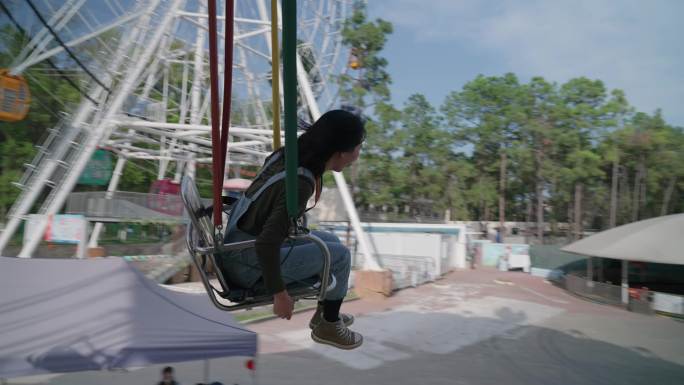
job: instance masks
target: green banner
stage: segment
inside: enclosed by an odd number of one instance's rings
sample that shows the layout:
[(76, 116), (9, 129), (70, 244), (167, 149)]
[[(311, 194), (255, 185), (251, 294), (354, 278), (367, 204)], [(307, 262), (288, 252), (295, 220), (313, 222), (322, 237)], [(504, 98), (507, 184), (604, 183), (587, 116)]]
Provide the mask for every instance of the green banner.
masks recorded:
[(91, 159), (82, 173), (78, 181), (78, 184), (85, 185), (102, 186), (107, 185), (112, 175), (112, 165), (113, 163), (111, 154), (109, 151), (98, 149), (94, 153)]

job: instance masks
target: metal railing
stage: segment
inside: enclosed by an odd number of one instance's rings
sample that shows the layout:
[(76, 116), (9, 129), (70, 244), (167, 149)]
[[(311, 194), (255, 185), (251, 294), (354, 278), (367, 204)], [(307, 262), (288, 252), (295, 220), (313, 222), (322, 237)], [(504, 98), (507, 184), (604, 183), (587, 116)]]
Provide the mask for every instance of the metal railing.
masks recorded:
[(38, 175), (45, 162), (51, 159), (58, 160), (55, 157), (59, 155), (59, 149), (63, 144), (64, 138), (68, 136), (68, 132), (73, 128), (69, 126), (64, 115), (56, 125), (55, 127), (47, 129), (40, 141), (41, 144), (36, 146), (37, 151), (32, 161), (24, 165), (25, 169), (20, 180), (12, 184), (22, 190), (19, 197), (17, 198), (7, 214), (7, 218), (15, 216), (18, 208), (18, 203), (27, 196), (39, 181)]
[(94, 221), (149, 222), (186, 222), (188, 218), (184, 211), (183, 203), (180, 196), (167, 194), (154, 194), (130, 192), (115, 192), (108, 199), (105, 191), (100, 192), (84, 192), (72, 193), (67, 200), (66, 213), (71, 214), (81, 214)]
[(392, 272), (393, 278), (393, 289), (400, 289), (408, 287), (415, 287), (422, 284), (436, 280), (439, 276), (434, 259), (424, 256), (412, 256), (385, 254), (379, 254), (378, 257), (383, 267), (388, 269)]
[(573, 274), (566, 274), (564, 278), (565, 286), (566, 290), (578, 295), (600, 302), (618, 306), (622, 306), (622, 287), (617, 285), (593, 281), (587, 279), (583, 277)]

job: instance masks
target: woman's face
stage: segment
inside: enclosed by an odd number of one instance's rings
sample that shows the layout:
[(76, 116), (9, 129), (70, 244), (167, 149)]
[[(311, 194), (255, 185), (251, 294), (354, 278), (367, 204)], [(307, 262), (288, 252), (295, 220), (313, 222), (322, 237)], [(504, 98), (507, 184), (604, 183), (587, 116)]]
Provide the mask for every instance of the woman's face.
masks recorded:
[(363, 144), (358, 144), (352, 151), (346, 152), (335, 152), (328, 162), (326, 169), (335, 171), (340, 172), (345, 168), (358, 159)]

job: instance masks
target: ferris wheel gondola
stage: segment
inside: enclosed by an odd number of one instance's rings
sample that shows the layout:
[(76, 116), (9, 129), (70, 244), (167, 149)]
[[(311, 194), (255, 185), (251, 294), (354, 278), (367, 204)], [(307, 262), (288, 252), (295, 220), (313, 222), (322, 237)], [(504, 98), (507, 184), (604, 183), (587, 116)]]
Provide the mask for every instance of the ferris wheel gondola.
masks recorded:
[(31, 97), (28, 85), (23, 76), (19, 75), (11, 75), (9, 69), (0, 69), (0, 120), (10, 122), (15, 122), (24, 119), (28, 113), (31, 101)]

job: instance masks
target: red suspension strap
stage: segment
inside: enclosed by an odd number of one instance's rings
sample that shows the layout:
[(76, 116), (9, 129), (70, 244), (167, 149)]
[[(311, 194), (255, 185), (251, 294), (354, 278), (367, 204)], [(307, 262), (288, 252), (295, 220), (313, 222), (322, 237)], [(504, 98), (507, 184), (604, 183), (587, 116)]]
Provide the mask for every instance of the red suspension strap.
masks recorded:
[(234, 0), (226, 0), (225, 38), (224, 53), (225, 60), (224, 67), (224, 92), (222, 117), (220, 116), (219, 103), (218, 45), (217, 20), (216, 0), (208, 0), (210, 79), (211, 99), (212, 151), (213, 191), (213, 222), (215, 227), (220, 228), (222, 224), (221, 208), (222, 208), (221, 198), (226, 159), (230, 120), (230, 111), (232, 91), (233, 32), (234, 12)]
[(221, 177), (224, 177), (226, 160), (228, 137), (230, 124), (232, 89), (232, 73), (233, 51), (234, 21), (234, 0), (227, 0), (226, 2), (224, 39), (225, 43), (224, 48), (224, 93), (223, 102), (221, 144), (222, 153), (221, 166)]

